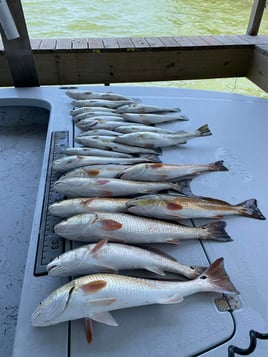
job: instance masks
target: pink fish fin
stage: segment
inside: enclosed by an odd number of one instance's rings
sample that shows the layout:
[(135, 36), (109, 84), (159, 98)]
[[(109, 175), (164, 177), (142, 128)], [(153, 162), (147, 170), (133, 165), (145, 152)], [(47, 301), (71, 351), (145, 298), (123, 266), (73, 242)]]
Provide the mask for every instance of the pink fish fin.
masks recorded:
[(100, 170), (94, 169), (85, 169), (86, 172), (89, 177), (95, 177), (99, 175), (100, 174)]
[(165, 243), (176, 244), (180, 244), (180, 240), (176, 238), (172, 239), (169, 239), (165, 240)]
[(118, 269), (112, 266), (105, 265), (101, 264), (101, 265), (96, 266), (103, 271), (111, 273), (118, 273)]
[(206, 288), (206, 291), (212, 291), (220, 293), (231, 294), (239, 294), (239, 293), (234, 286), (226, 272), (224, 268), (224, 260), (223, 258), (219, 258), (211, 264), (209, 268), (204, 271), (204, 272), (196, 279), (203, 280)]
[(154, 273), (158, 274), (162, 276), (165, 276), (166, 275), (164, 271), (161, 269), (157, 267), (153, 266), (153, 267), (151, 266), (147, 267), (149, 266), (145, 267), (145, 269)]
[(114, 326), (118, 326), (118, 324), (111, 314), (108, 312), (100, 312), (98, 313), (90, 314), (89, 317), (93, 320), (100, 322), (107, 325)]
[(106, 285), (107, 284), (106, 281), (102, 280), (95, 280), (81, 286), (81, 290), (82, 289), (84, 293), (89, 293), (87, 294), (94, 293), (95, 293), (100, 290), (104, 288)]
[(179, 303), (183, 301), (183, 297), (175, 295), (172, 296), (167, 298), (161, 299), (156, 302), (159, 304), (172, 304)]
[(97, 258), (100, 253), (103, 247), (107, 244), (108, 240), (109, 239), (102, 239), (102, 240), (95, 244), (95, 245), (91, 252), (92, 252)]
[(103, 229), (107, 231), (112, 231), (117, 230), (122, 228), (122, 224), (121, 223), (111, 219), (99, 219), (99, 223), (100, 222)]
[(241, 208), (239, 212), (244, 216), (259, 219), (264, 220), (266, 219), (261, 212), (257, 205), (257, 200), (255, 199), (249, 199), (237, 205), (234, 206), (237, 207)]
[(105, 234), (105, 237), (108, 241), (118, 243), (125, 243), (127, 242), (123, 239), (115, 237), (109, 236)]
[(92, 306), (97, 307), (108, 306), (112, 304), (116, 301), (116, 298), (103, 298), (99, 299), (96, 299), (88, 300), (87, 303)]
[(144, 244), (143, 246), (142, 244), (142, 248), (150, 251), (159, 255), (161, 255), (161, 256), (173, 261), (177, 261), (177, 259), (165, 252), (157, 248), (149, 246), (149, 245)]
[(90, 318), (85, 318), (85, 331), (86, 339), (89, 344), (93, 341), (93, 333), (92, 322)]

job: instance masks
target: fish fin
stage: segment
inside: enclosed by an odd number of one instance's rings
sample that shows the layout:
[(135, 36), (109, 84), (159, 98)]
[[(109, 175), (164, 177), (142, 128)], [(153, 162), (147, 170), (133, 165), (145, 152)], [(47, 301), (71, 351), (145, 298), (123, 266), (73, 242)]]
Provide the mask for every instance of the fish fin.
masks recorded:
[(244, 215), (242, 216), (250, 217), (262, 220), (264, 220), (266, 219), (263, 215), (259, 209), (257, 205), (257, 200), (255, 199), (250, 199), (234, 206), (239, 207), (241, 207), (240, 214)]
[(122, 224), (121, 223), (111, 219), (99, 219), (99, 221), (103, 229), (108, 231), (112, 231), (117, 230), (122, 228)]
[(105, 238), (107, 238), (110, 242), (121, 243), (126, 243), (124, 239), (122, 239), (106, 235), (105, 234)]
[(150, 251), (157, 254), (162, 256), (168, 259), (173, 261), (177, 261), (177, 259), (165, 252), (157, 248), (149, 246), (145, 244), (146, 245), (142, 245), (142, 248)]
[(94, 293), (104, 288), (106, 285), (107, 284), (106, 281), (102, 280), (95, 280), (83, 285), (82, 284), (81, 289), (82, 289), (84, 293)]
[(180, 240), (178, 239), (174, 239), (176, 238), (172, 239), (169, 239), (165, 240), (165, 243), (176, 244), (180, 244)]
[(232, 239), (227, 233), (225, 230), (226, 224), (227, 223), (223, 221), (219, 221), (217, 222), (213, 222), (202, 226), (199, 228), (205, 229), (207, 234), (204, 235), (200, 238), (203, 239), (210, 239), (220, 241), (232, 241)]
[(184, 194), (182, 195), (192, 196), (190, 197), (194, 196), (194, 195), (191, 189), (190, 184), (192, 180), (190, 177), (189, 179), (184, 179), (179, 181), (179, 182), (175, 183), (174, 182), (172, 186), (172, 190), (174, 189), (175, 191)]
[(89, 317), (93, 320), (100, 322), (107, 325), (114, 326), (118, 326), (118, 324), (111, 314), (108, 312), (97, 312), (99, 313), (90, 314)]
[(206, 124), (202, 126), (197, 129), (197, 131), (199, 134), (199, 136), (207, 136), (212, 135), (212, 133), (208, 126), (208, 124)]
[(109, 239), (102, 239), (102, 240), (95, 244), (94, 248), (91, 250), (91, 254), (92, 252), (97, 258), (98, 256), (100, 253), (100, 252), (105, 245), (107, 244), (108, 240)]
[(85, 318), (85, 331), (86, 339), (89, 345), (93, 340), (93, 333), (92, 322), (90, 318)]
[(208, 164), (209, 170), (216, 171), (228, 171), (230, 170), (223, 165), (224, 161), (223, 160), (217, 161), (213, 163)]
[(148, 267), (145, 267), (143, 268), (154, 273), (158, 274), (162, 276), (165, 276), (166, 275), (164, 271), (163, 270), (159, 268), (154, 266), (155, 267), (151, 267), (152, 266)]
[(168, 298), (162, 299), (156, 302), (159, 304), (173, 304), (182, 302), (184, 300), (183, 297), (175, 295), (172, 296)]
[(97, 267), (102, 270), (106, 272), (114, 273), (118, 273), (118, 269), (115, 268), (111, 266), (100, 264), (102, 265), (98, 265)]
[(226, 272), (224, 268), (224, 260), (223, 258), (219, 258), (211, 264), (209, 268), (204, 271), (197, 279), (206, 281), (205, 286), (206, 291), (211, 291), (220, 293), (233, 294), (239, 294), (239, 293), (234, 286)]
[(88, 304), (91, 304), (89, 305), (97, 307), (100, 306), (108, 306), (115, 302), (116, 300), (116, 298), (105, 298), (101, 299), (98, 299), (88, 300)]

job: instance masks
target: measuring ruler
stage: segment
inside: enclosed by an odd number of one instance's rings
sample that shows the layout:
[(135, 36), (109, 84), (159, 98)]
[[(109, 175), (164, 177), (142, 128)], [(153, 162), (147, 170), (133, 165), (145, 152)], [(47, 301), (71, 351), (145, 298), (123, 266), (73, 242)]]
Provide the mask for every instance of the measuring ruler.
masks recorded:
[(44, 195), (38, 240), (38, 245), (35, 264), (34, 273), (35, 276), (39, 276), (47, 274), (46, 265), (53, 259), (66, 251), (66, 244), (65, 239), (58, 236), (54, 231), (54, 226), (62, 219), (51, 215), (48, 211), (48, 207), (53, 203), (64, 199), (64, 196), (54, 191), (54, 184), (61, 175), (61, 174), (54, 170), (52, 166), (53, 162), (61, 157), (61, 149), (69, 145), (69, 131), (56, 131), (52, 132), (48, 166)]

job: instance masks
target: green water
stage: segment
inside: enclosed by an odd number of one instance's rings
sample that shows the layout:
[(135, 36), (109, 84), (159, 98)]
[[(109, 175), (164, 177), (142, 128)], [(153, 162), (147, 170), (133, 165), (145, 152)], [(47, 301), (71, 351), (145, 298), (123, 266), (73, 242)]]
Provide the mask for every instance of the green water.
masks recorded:
[[(211, 0), (207, 1), (199, 0), (137, 0), (133, 1), (121, 0), (100, 0), (52, 1), (46, 0), (38, 1), (22, 0), (23, 7), (30, 37), (35, 38), (77, 38), (82, 37), (167, 36), (196, 35), (237, 34), (245, 34), (252, 5), (254, 0)], [(223, 91), (267, 97), (268, 95), (248, 80), (244, 78), (229, 78), (227, 79), (217, 79), (182, 81), (154, 82), (153, 85), (160, 85)], [(259, 34), (268, 34), (268, 8), (264, 14)]]

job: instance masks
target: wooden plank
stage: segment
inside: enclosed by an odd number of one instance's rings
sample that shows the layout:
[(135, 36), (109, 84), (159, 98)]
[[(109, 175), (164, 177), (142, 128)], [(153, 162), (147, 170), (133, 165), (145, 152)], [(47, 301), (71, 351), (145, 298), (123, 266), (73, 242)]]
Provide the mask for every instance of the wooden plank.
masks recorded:
[(76, 38), (78, 39), (73, 39), (72, 42), (72, 49), (88, 49), (88, 43), (87, 38)]
[(203, 41), (204, 41), (210, 46), (222, 46), (222, 42), (221, 42), (216, 38), (213, 36), (201, 36), (199, 37), (203, 39)]
[(103, 40), (100, 38), (89, 38), (88, 41), (88, 45), (89, 49), (93, 51), (96, 50), (103, 49), (104, 47)]
[(30, 42), (32, 50), (37, 50), (39, 47), (41, 43), (41, 39), (31, 39)]
[(56, 48), (56, 39), (44, 39), (42, 40), (41, 41), (41, 42), (39, 46), (39, 50), (50, 50), (54, 52)]
[(189, 39), (193, 45), (194, 44), (197, 47), (207, 46), (208, 45), (206, 41), (203, 40), (201, 36), (190, 36)]
[(36, 69), (34, 59), (32, 54), (30, 42), (27, 30), (21, 2), (20, 0), (8, 0), (7, 3), (9, 7), (11, 13), (20, 36), (17, 38), (10, 40), (7, 39), (4, 32), (1, 29), (6, 58), (7, 58), (10, 71), (13, 81), (13, 85), (16, 87), (20, 87), (39, 86), (39, 83)]
[(103, 38), (103, 42), (105, 50), (106, 48), (109, 49), (118, 49), (119, 47), (119, 45), (116, 38)]
[(181, 37), (174, 37), (174, 38), (178, 43), (180, 46), (185, 47), (194, 47), (194, 45), (191, 41), (189, 37), (183, 36), (179, 36)]
[(170, 36), (166, 36), (164, 37), (160, 37), (160, 39), (167, 48), (179, 47), (177, 46), (179, 46), (178, 42), (172, 37)]
[(150, 46), (148, 42), (147, 42), (145, 38), (138, 37), (134, 37), (132, 38), (131, 38), (133, 43), (134, 43), (135, 48), (137, 49), (141, 49), (150, 48)]
[(117, 38), (117, 40), (119, 48), (126, 49), (127, 51), (130, 50), (134, 50), (134, 46), (135, 47), (133, 42), (132, 42), (131, 38), (127, 37), (119, 37), (121, 38)]
[(266, 46), (257, 46), (253, 53), (252, 60), (249, 67), (248, 72), (246, 76), (250, 80), (265, 91), (268, 92), (268, 45), (264, 45)]
[(60, 38), (62, 39), (57, 39), (56, 42), (56, 50), (71, 50), (72, 48), (72, 39), (66, 38)]
[(257, 35), (258, 33), (262, 18), (264, 10), (266, 4), (266, 0), (254, 0), (254, 2), (252, 7), (251, 14), (249, 20), (246, 34), (249, 35)]
[(165, 46), (163, 42), (162, 42), (160, 38), (156, 37), (147, 37), (145, 38), (148, 43), (151, 46), (149, 47), (156, 48), (165, 48)]

